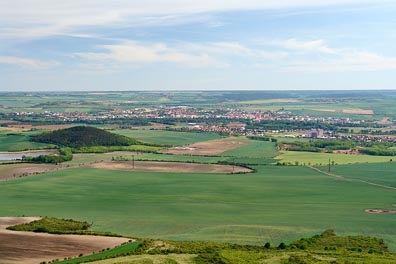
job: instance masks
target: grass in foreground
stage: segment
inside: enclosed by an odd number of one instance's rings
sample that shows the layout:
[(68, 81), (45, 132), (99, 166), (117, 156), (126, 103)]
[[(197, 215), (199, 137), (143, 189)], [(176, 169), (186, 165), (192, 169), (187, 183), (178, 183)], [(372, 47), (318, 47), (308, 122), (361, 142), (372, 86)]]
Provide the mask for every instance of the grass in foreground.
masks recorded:
[(260, 246), (244, 245), (239, 245), (230, 243), (208, 242), (183, 242), (164, 240), (144, 240), (138, 249), (130, 256), (93, 262), (97, 264), (128, 263), (192, 263), (199, 264), (214, 263), (225, 264), (244, 263), (248, 264), (269, 263), (374, 263), (393, 263), (395, 255), (388, 251), (382, 240), (370, 237), (354, 236), (336, 236), (332, 230), (327, 230), (320, 235), (316, 235), (310, 238), (303, 238), (288, 245), (284, 243), (277, 245), (272, 245), (268, 243)]
[(257, 173), (237, 175), (138, 172), (130, 171), (113, 171), (85, 168), (62, 170), (0, 183), (0, 200), (8, 202), (0, 204), (1, 215), (46, 215), (94, 222), (93, 230), (100, 231), (111, 230), (118, 234), (136, 237), (152, 237), (177, 240), (196, 240), (229, 241), (242, 244), (261, 244), (268, 241), (274, 244), (312, 235), (325, 229), (332, 228), (343, 234), (359, 234), (384, 238), (391, 247), (395, 250), (396, 240), (394, 215), (368, 214), (364, 210), (368, 208), (382, 208), (394, 203), (394, 191), (354, 182), (341, 181), (304, 167), (257, 166)]

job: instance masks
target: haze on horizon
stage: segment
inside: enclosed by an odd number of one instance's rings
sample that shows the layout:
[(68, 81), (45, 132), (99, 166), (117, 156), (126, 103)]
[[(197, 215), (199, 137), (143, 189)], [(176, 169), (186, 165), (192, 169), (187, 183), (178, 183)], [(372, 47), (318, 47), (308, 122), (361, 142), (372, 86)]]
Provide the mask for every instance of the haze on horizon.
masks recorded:
[(103, 0), (67, 1), (33, 0), (0, 1), (0, 91), (31, 91), (188, 90), (289, 90), (396, 89), (396, 51), (394, 47), (396, 36), (396, 2), (388, 0), (331, 0), (316, 1), (312, 0), (247, 0), (243, 1), (231, 0), (203, 1), (183, 0), (148, 0), (144, 1), (130, 0), (107, 1)]

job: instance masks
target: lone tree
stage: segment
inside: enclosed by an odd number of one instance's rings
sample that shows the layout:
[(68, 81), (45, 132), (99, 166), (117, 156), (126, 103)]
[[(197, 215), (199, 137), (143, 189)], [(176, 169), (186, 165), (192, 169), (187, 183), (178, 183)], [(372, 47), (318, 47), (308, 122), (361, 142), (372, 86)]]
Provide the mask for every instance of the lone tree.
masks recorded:
[(287, 247), (285, 243), (283, 242), (282, 242), (278, 245), (278, 249), (286, 249)]

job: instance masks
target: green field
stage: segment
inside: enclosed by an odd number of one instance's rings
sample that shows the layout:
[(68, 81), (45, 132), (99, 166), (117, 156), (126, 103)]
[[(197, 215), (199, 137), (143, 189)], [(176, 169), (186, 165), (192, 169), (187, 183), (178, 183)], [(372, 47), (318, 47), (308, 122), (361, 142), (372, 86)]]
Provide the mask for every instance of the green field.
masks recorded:
[(0, 204), (1, 216), (20, 215), (45, 215), (94, 222), (93, 230), (108, 231), (131, 236), (183, 240), (207, 240), (254, 244), (261, 244), (267, 241), (276, 244), (282, 241), (286, 242), (319, 233), (328, 228), (333, 228), (340, 234), (356, 234), (376, 236), (386, 239), (392, 249), (396, 249), (396, 223), (393, 215), (383, 215), (369, 214), (363, 211), (368, 208), (388, 208), (395, 203), (395, 192), (361, 183), (355, 182), (340, 181), (304, 167), (257, 166), (258, 173), (238, 175), (163, 173), (113, 171), (83, 168), (58, 171), (0, 183), (0, 200), (8, 202)]
[(223, 152), (221, 155), (222, 156), (245, 157), (250, 158), (271, 158), (277, 155), (277, 153), (275, 143), (267, 142), (263, 141), (249, 140), (241, 138), (240, 141), (247, 142), (250, 144), (246, 145), (245, 145), (241, 147)]
[(132, 157), (132, 155), (135, 155), (135, 157), (139, 157), (142, 155), (147, 155), (145, 154), (137, 154), (136, 152), (122, 151), (114, 151), (116, 152), (102, 153), (91, 153), (77, 154), (73, 154), (73, 160), (69, 161), (62, 164), (69, 165), (86, 164), (98, 162), (103, 161), (111, 161), (113, 157), (133, 158)]
[[(376, 163), (344, 165), (330, 167), (333, 174), (340, 175), (347, 178), (353, 179), (357, 179), (371, 182), (392, 187), (396, 187), (396, 162), (388, 162), (384, 163)], [(327, 170), (327, 168), (322, 168), (323, 170)]]
[(182, 145), (191, 144), (197, 142), (212, 140), (222, 138), (218, 134), (206, 133), (182, 132), (162, 130), (139, 130), (121, 129), (117, 129), (110, 132), (130, 137), (146, 143), (156, 144), (171, 145)]
[[(136, 156), (135, 155), (135, 160), (150, 161), (166, 161), (183, 162), (204, 163), (218, 163), (222, 161), (227, 161), (231, 160), (227, 157), (211, 156), (212, 157), (204, 156), (182, 155), (175, 155), (147, 153), (148, 154), (144, 154)], [(133, 159), (130, 156), (129, 159)]]
[(124, 254), (132, 252), (139, 246), (140, 242), (130, 242), (132, 243), (127, 243), (112, 249), (86, 256), (84, 256), (68, 260), (54, 262), (54, 263), (61, 264), (77, 264), (86, 262), (90, 262), (107, 258), (113, 258), (118, 256), (122, 256)]
[(30, 139), (29, 135), (33, 133), (29, 132), (21, 133), (14, 133), (2, 131), (0, 131), (0, 152), (15, 151), (21, 151), (25, 150), (38, 149), (52, 148), (55, 146), (51, 144), (38, 143), (36, 142), (31, 142)]
[(299, 164), (314, 165), (325, 165), (329, 163), (329, 159), (336, 164), (342, 164), (365, 163), (369, 163), (388, 162), (391, 160), (395, 160), (395, 157), (389, 156), (381, 156), (361, 155), (341, 154), (321, 153), (313, 152), (291, 151), (281, 151), (280, 155), (275, 158), (280, 162), (284, 162), (288, 163), (295, 164), (296, 160)]

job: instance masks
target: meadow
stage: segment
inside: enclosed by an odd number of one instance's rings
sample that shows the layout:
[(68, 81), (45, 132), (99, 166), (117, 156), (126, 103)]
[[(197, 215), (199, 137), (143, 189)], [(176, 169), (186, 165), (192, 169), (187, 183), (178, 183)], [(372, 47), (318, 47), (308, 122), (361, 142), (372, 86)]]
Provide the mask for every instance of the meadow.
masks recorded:
[(361, 183), (342, 181), (324, 175), (305, 167), (257, 166), (257, 173), (232, 175), (228, 174), (127, 172), (82, 168), (63, 170), (0, 183), (0, 199), (7, 202), (0, 205), (0, 215), (44, 215), (63, 218), (70, 218), (94, 223), (93, 230), (108, 231), (128, 236), (183, 240), (227, 241), (237, 243), (261, 245), (268, 241), (275, 245), (282, 241), (286, 242), (319, 233), (328, 228), (333, 228), (340, 234), (357, 234), (374, 236), (384, 238), (394, 251), (396, 247), (396, 232), (394, 215), (370, 214), (363, 211), (368, 208), (383, 208), (395, 203), (393, 190), (387, 190)]

